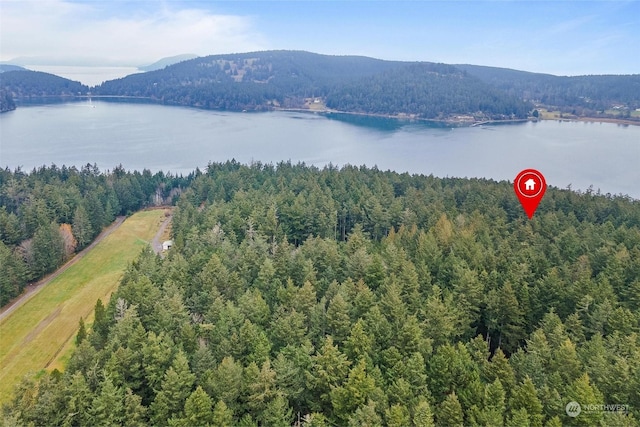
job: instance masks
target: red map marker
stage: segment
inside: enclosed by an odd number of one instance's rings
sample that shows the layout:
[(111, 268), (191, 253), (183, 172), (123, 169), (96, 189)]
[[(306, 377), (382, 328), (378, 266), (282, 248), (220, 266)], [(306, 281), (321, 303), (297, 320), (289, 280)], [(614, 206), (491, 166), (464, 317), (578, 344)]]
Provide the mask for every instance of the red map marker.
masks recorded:
[(534, 169), (525, 169), (518, 174), (514, 181), (514, 190), (522, 205), (529, 219), (532, 218), (546, 190), (547, 185), (544, 176), (538, 171)]

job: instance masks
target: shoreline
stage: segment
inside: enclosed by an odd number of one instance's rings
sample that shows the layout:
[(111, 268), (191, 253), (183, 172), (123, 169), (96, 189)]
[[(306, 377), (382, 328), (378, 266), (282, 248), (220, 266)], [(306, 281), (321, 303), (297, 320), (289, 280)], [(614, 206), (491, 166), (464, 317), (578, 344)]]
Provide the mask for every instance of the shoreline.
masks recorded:
[[(386, 114), (343, 111), (324, 108), (315, 109), (307, 108), (285, 108), (272, 106), (268, 111), (279, 111), (324, 114), (341, 114), (366, 117), (373, 117), (400, 120), (412, 122), (428, 122), (449, 125), (459, 127), (475, 127), (484, 125), (534, 122), (548, 120), (574, 122), (607, 123), (622, 125), (640, 126), (640, 120), (599, 117), (557, 117), (551, 118), (531, 117), (523, 119), (491, 119), (478, 121), (458, 119), (428, 119), (405, 113), (397, 114)], [(248, 112), (247, 110), (219, 110), (190, 105), (172, 104), (156, 98), (140, 96), (112, 95), (49, 95), (47, 96), (29, 97), (21, 98), (30, 101), (40, 99), (56, 99), (66, 101), (75, 99), (79, 100), (94, 99), (120, 99), (124, 101), (131, 100), (145, 100), (154, 104), (192, 108), (215, 111)], [(20, 97), (16, 100), (20, 102)]]
[(568, 118), (565, 117), (561, 118), (553, 118), (537, 119), (540, 120), (561, 121), (574, 122), (597, 123), (608, 123), (622, 125), (629, 125), (640, 126), (640, 120), (621, 119), (613, 118), (582, 117)]
[(366, 117), (371, 117), (412, 122), (428, 122), (460, 127), (471, 127), (483, 125), (517, 123), (523, 123), (531, 120), (530, 118), (520, 119), (488, 120), (475, 121), (467, 120), (445, 119), (429, 119), (415, 116), (415, 115), (403, 113), (399, 114), (384, 114), (376, 113), (354, 112), (329, 109), (326, 108), (322, 109), (288, 108), (276, 107), (271, 109), (274, 111), (307, 113), (322, 114), (339, 114)]
[(428, 119), (402, 114), (395, 115), (374, 113), (352, 112), (327, 109), (281, 108), (273, 108), (273, 111), (293, 112), (327, 114), (341, 114), (368, 117), (373, 117), (418, 122), (428, 122), (452, 125), (460, 127), (475, 127), (485, 125), (502, 124), (523, 123), (527, 122), (548, 121), (584, 122), (593, 123), (607, 123), (623, 125), (631, 125), (640, 126), (640, 120), (634, 120), (610, 118), (584, 117), (566, 118), (540, 118), (531, 117), (524, 119), (506, 119), (502, 120), (496, 119), (492, 120), (470, 121), (439, 119)]

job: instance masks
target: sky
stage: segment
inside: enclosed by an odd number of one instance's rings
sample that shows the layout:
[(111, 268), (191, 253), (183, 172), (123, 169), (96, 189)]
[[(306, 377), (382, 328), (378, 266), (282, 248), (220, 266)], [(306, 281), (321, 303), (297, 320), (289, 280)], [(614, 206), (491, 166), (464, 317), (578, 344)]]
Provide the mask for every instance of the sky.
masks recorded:
[(640, 0), (576, 1), (433, 1), (309, 0), (283, 1), (113, 0), (109, 1), (33, 0), (0, 0), (0, 60), (45, 65), (139, 66), (149, 64), (164, 57), (188, 53), (204, 55), (274, 49), (304, 50), (324, 54), (369, 56), (382, 59), (487, 65), (560, 75), (610, 74), (640, 74)]

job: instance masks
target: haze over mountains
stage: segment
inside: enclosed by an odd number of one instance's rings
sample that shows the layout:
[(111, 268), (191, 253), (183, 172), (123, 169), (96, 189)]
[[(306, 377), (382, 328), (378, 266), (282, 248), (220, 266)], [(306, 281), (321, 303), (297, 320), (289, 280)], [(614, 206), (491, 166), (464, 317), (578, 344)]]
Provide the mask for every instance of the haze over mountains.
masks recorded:
[(138, 69), (144, 71), (153, 71), (161, 69), (174, 64), (180, 62), (196, 58), (199, 56), (195, 54), (183, 54), (179, 55), (168, 57), (163, 58), (151, 64), (143, 66), (138, 66)]
[[(92, 95), (134, 97), (141, 97), (168, 104), (211, 109), (258, 111), (281, 108), (330, 110), (426, 119), (473, 121), (488, 120), (524, 119), (540, 104), (572, 114), (593, 117), (614, 107), (627, 116), (640, 106), (640, 75), (624, 75), (564, 77), (499, 68), (470, 65), (453, 65), (418, 62), (389, 61), (359, 56), (331, 56), (299, 51), (264, 51), (258, 52), (197, 57), (158, 69), (109, 81), (92, 88), (42, 73), (19, 71), (2, 73), (0, 77), (1, 87), (17, 97), (40, 96), (76, 96), (91, 91)], [(189, 57), (181, 56), (164, 59), (144, 68), (151, 69)]]

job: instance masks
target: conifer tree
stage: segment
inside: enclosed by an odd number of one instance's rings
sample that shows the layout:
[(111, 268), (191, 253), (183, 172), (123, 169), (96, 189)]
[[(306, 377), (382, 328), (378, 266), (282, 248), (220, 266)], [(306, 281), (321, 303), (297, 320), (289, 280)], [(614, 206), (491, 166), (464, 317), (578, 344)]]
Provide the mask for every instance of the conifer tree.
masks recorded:
[(367, 374), (364, 360), (361, 359), (350, 371), (347, 381), (341, 386), (334, 388), (330, 393), (331, 401), (336, 419), (345, 421), (348, 420), (350, 414), (366, 402), (372, 397), (375, 389), (375, 381)]
[(436, 414), (437, 421), (437, 425), (449, 427), (460, 427), (464, 425), (462, 408), (455, 392), (453, 392), (447, 395), (447, 396), (439, 406), (439, 409)]
[(82, 316), (79, 321), (79, 328), (78, 332), (76, 336), (76, 341), (75, 339), (76, 346), (78, 346), (86, 339), (87, 335), (84, 322)]
[[(538, 397), (537, 396), (535, 387), (531, 378), (526, 377), (524, 381), (516, 386), (513, 391), (512, 396), (509, 402), (512, 417), (516, 416), (514, 412), (520, 409), (525, 409), (530, 423), (531, 427), (541, 427), (543, 422), (543, 407)], [(517, 415), (517, 417), (521, 417), (521, 415)]]
[(351, 328), (351, 323), (349, 313), (349, 306), (342, 295), (339, 293), (331, 299), (327, 311), (327, 333), (331, 335), (337, 344), (341, 344), (349, 335)]
[(417, 404), (414, 409), (412, 421), (415, 427), (435, 427), (433, 415), (430, 404), (427, 399), (421, 398)]
[(159, 391), (150, 407), (153, 423), (161, 424), (171, 417), (177, 418), (181, 418), (183, 411), (186, 398), (191, 394), (191, 388), (195, 380), (195, 376), (190, 370), (187, 359), (182, 351), (178, 351), (171, 365), (165, 374)]
[(349, 417), (348, 422), (348, 427), (358, 427), (362, 426), (373, 427), (381, 427), (384, 425), (382, 419), (376, 410), (376, 404), (372, 400), (368, 400), (366, 405), (362, 405), (356, 409), (354, 413)]
[(147, 423), (147, 408), (142, 405), (142, 398), (132, 392), (131, 388), (127, 388), (125, 392), (124, 403), (124, 416), (123, 425), (127, 427), (144, 427)]
[(92, 329), (91, 340), (91, 344), (99, 350), (104, 346), (106, 342), (109, 329), (111, 323), (107, 317), (106, 310), (100, 298), (96, 302), (94, 309), (94, 321)]
[(233, 411), (221, 400), (216, 403), (213, 410), (211, 425), (215, 426), (226, 427), (232, 427), (234, 424)]
[(331, 402), (330, 394), (332, 390), (341, 385), (349, 372), (349, 366), (351, 363), (343, 353), (339, 351), (338, 347), (333, 344), (333, 340), (331, 336), (327, 336), (318, 352), (312, 356), (312, 366), (310, 376), (313, 394), (317, 397), (320, 404), (318, 408), (314, 407), (315, 410), (329, 411)]
[(223, 360), (212, 373), (205, 384), (205, 388), (208, 393), (216, 399), (223, 402), (228, 409), (237, 410), (238, 400), (242, 392), (243, 372), (243, 367), (230, 356), (223, 358)]
[(102, 383), (102, 387), (98, 395), (93, 399), (89, 413), (92, 425), (115, 425), (122, 424), (124, 420), (124, 393), (122, 389), (114, 385), (110, 378), (107, 377)]
[(76, 371), (72, 376), (66, 391), (66, 413), (64, 425), (72, 426), (79, 425), (77, 426), (87, 425), (90, 421), (90, 416), (89, 411), (91, 407), (92, 400), (92, 393), (88, 385), (84, 376), (81, 372)]
[(399, 404), (395, 404), (385, 411), (386, 426), (387, 425), (390, 427), (401, 427), (406, 426), (410, 424), (410, 414), (408, 410), (405, 405)]
[(208, 425), (213, 423), (213, 406), (211, 399), (201, 386), (198, 386), (185, 401), (184, 410), (185, 415), (183, 420), (186, 425), (201, 426)]

